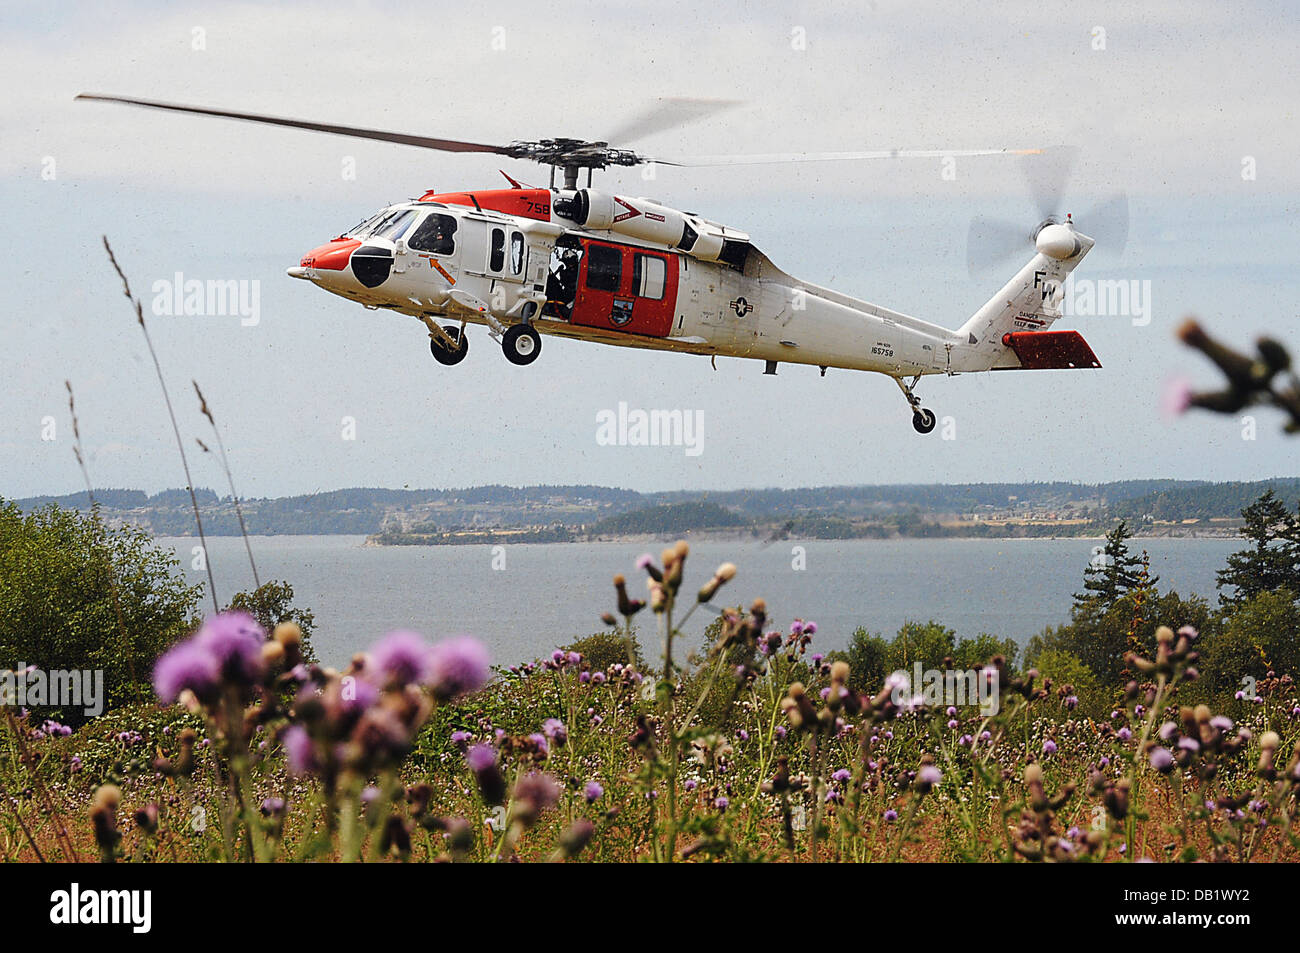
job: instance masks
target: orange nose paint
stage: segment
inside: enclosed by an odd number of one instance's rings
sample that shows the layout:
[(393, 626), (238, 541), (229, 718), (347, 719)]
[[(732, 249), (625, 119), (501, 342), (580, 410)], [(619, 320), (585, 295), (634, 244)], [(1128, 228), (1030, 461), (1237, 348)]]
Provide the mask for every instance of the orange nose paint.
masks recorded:
[(352, 252), (361, 245), (360, 240), (345, 238), (337, 238), (324, 245), (318, 247), (305, 255), (300, 262), (301, 267), (340, 271), (346, 268)]

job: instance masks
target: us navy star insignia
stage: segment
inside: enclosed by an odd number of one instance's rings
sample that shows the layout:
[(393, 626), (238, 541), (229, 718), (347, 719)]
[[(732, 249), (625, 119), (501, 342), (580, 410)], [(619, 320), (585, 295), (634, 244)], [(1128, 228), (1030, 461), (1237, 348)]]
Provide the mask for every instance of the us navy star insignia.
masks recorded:
[(730, 307), (734, 310), (738, 317), (742, 318), (749, 313), (753, 311), (753, 305), (749, 303), (743, 295), (730, 302)]

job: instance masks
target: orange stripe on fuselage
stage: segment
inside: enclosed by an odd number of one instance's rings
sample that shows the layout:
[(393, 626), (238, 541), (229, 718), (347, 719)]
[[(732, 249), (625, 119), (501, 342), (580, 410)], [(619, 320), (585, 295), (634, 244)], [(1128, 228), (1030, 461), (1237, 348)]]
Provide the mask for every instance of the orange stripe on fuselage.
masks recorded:
[(479, 208), (542, 221), (550, 221), (552, 194), (545, 188), (522, 189), (475, 190), (466, 192), (446, 193), (427, 192), (420, 198), (419, 202), (439, 202), (445, 204), (475, 207), (476, 201)]

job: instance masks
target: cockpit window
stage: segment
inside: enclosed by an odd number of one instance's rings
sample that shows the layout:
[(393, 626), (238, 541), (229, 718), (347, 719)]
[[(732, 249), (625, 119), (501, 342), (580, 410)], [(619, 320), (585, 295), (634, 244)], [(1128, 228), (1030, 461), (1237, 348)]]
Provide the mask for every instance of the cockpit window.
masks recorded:
[(412, 232), (408, 241), (408, 246), (413, 249), (440, 255), (451, 255), (455, 249), (454, 237), (458, 223), (454, 216), (434, 213), (427, 216), (421, 224)]
[(357, 238), (378, 237), (389, 238), (395, 240), (401, 236), (405, 226), (409, 224), (415, 213), (408, 209), (385, 209), (375, 215), (347, 233)]
[(369, 233), (369, 229), (379, 222), (385, 215), (385, 210), (368, 217), (342, 234), (357, 237), (363, 237)]
[(392, 218), (380, 223), (373, 232), (371, 237), (385, 238), (394, 241), (400, 239), (407, 229), (414, 222), (415, 214), (413, 210), (401, 210)]

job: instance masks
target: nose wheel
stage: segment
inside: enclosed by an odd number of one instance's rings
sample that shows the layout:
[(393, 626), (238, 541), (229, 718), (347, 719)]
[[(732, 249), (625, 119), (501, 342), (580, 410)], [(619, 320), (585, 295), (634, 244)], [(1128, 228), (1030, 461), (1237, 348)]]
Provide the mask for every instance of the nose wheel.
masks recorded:
[(502, 336), (502, 348), (507, 360), (516, 365), (529, 365), (538, 358), (541, 348), (541, 339), (539, 333), (529, 324), (521, 323), (510, 326)]
[(921, 407), (919, 398), (913, 393), (913, 389), (921, 377), (917, 375), (912, 380), (910, 384), (906, 384), (901, 378), (895, 378), (913, 412), (912, 423), (915, 430), (921, 434), (927, 434), (933, 431), (936, 425), (936, 417), (931, 410)]
[(430, 334), (430, 348), (433, 358), (441, 364), (449, 366), (460, 363), (466, 356), (468, 349), (468, 338), (464, 334), (462, 328), (454, 325), (446, 325), (441, 328), (446, 338), (440, 338)]

